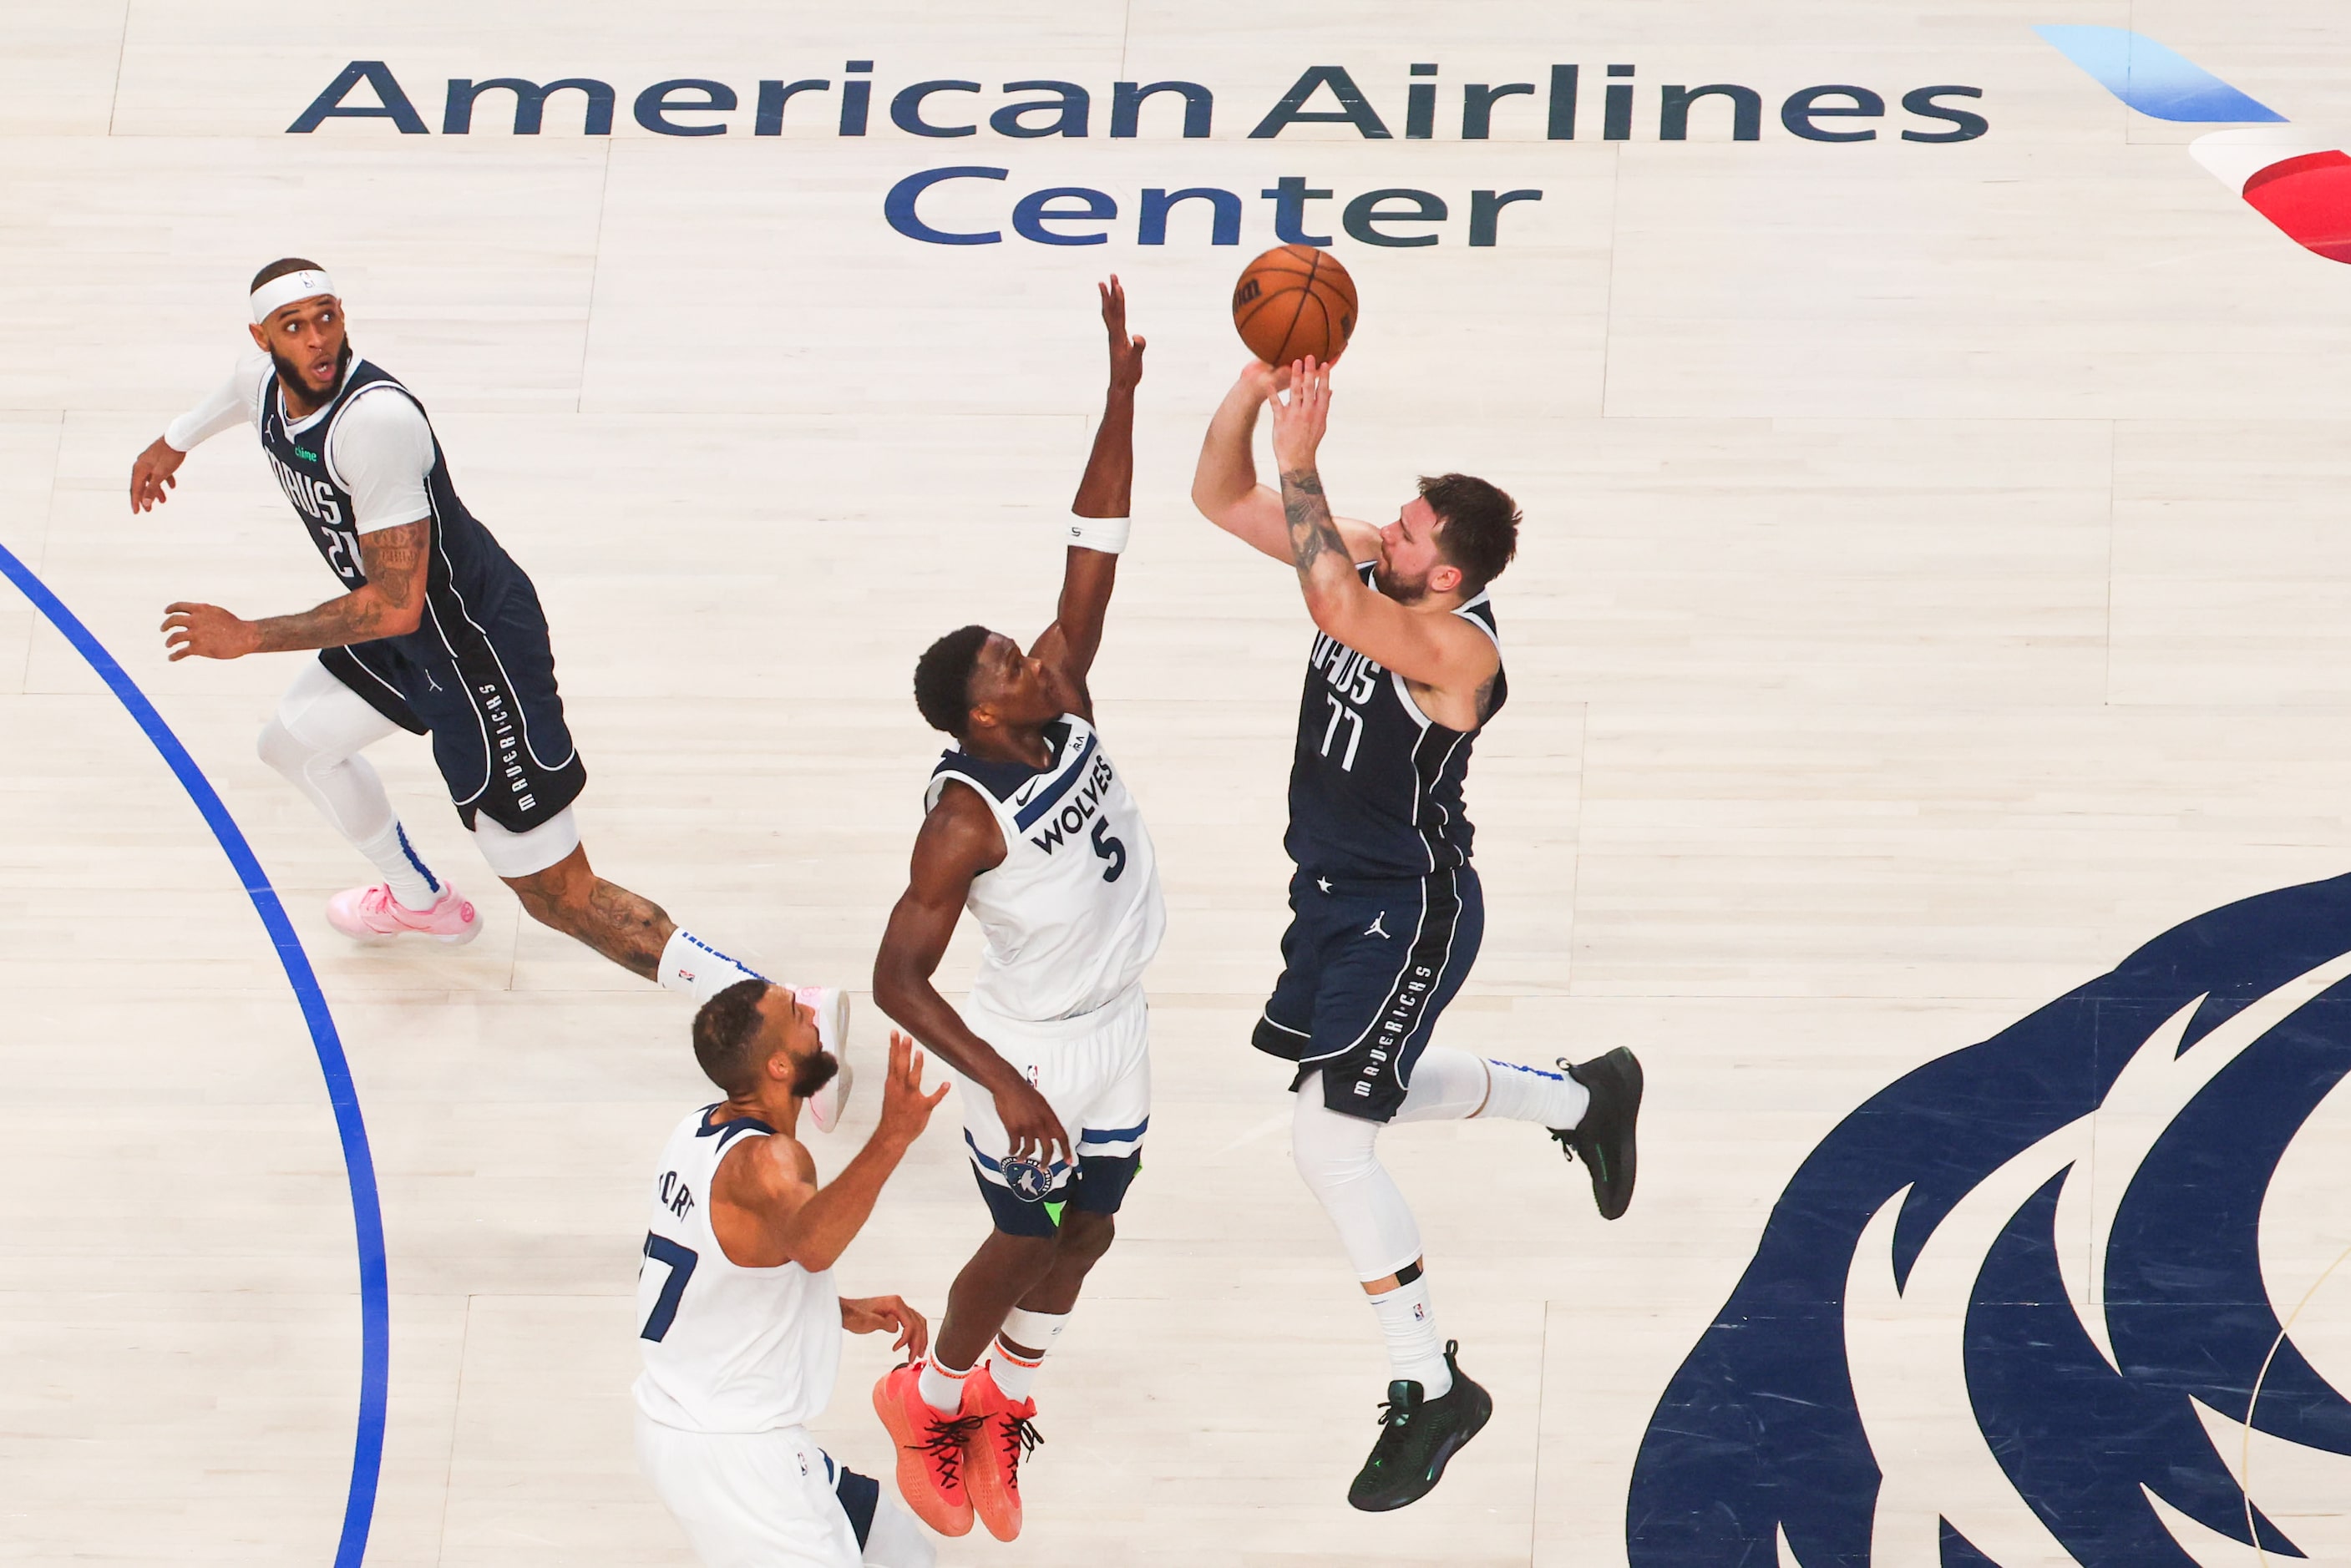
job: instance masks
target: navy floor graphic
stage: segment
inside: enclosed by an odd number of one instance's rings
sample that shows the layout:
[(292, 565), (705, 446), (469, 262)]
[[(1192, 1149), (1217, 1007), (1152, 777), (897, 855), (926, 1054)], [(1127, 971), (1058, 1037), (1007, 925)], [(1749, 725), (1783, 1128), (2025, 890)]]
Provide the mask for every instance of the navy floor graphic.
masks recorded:
[[(2111, 1362), (2072, 1304), (2058, 1262), (2056, 1220), (2070, 1163), (2033, 1189), (1997, 1231), (1963, 1308), (1966, 1397), (1987, 1449), (2047, 1536), (2086, 1568), (2195, 1568), (2147, 1494), (2207, 1529), (2287, 1561), (2304, 1553), (2237, 1486), (2190, 1403), (2302, 1447), (2351, 1456), (2351, 1404), (2302, 1357), (2271, 1306), (2256, 1244), (2262, 1201), (2277, 1166), (2312, 1113), (2351, 1065), (2351, 877), (2257, 896), (2195, 919), (2148, 943), (2111, 972), (1985, 1041), (1920, 1067), (1855, 1110), (1807, 1158), (1775, 1205), (1750, 1266), (1661, 1397), (1635, 1461), (1625, 1524), (1631, 1568), (1771, 1568), (1782, 1541), (1802, 1568), (1866, 1568), (1883, 1478), (1855, 1394), (1844, 1306), (1865, 1230), (1906, 1189), (1889, 1250), (1896, 1285), (1905, 1282), (1938, 1228), (1995, 1172), (2098, 1109), (2145, 1045), (2179, 1069), (2226, 1060), (2158, 1132), (2114, 1207), (2104, 1254), (2104, 1322)], [(1945, 1568), (1997, 1561), (1954, 1521), (1938, 1521)], [(2215, 1046), (2226, 1025), (2256, 1003), (2279, 1014), (2252, 1038)], [(2161, 1034), (2184, 1023), (2175, 1053)]]
[(335, 1023), (307, 955), (266, 874), (215, 789), (146, 695), (84, 623), (11, 551), (0, 545), (0, 574), (13, 582), (99, 675), (172, 771), (223, 850), (261, 921), (302, 1012), (336, 1120), (354, 1218), (361, 1323), (360, 1376), (352, 1460), (333, 1568), (361, 1568), (371, 1531), (380, 1479), (387, 1409), (389, 1348), (388, 1276), (381, 1204), (365, 1125)]

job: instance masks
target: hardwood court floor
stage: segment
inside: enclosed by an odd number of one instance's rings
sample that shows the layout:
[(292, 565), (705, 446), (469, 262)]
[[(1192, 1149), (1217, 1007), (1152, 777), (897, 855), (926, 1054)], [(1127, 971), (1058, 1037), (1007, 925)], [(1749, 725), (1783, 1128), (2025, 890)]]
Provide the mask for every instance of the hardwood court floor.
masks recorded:
[[(126, 514), (130, 460), (235, 356), (249, 272), (290, 251), (334, 271), (360, 346), (418, 389), (467, 499), (538, 580), (591, 784), (580, 813), (598, 867), (796, 978), (864, 985), (936, 746), (907, 700), (912, 659), (934, 634), (975, 618), (1028, 636), (1050, 614), (1065, 508), (1100, 400), (1093, 277), (1120, 271), (1149, 348), (1134, 532), (1095, 686), (1102, 722), (1158, 838), (1172, 926), (1150, 980), (1159, 1106), (1122, 1238), (1046, 1372), (1022, 1543), (947, 1542), (946, 1563), (1621, 1563), (1628, 1474), (1659, 1392), (1736, 1280), (1787, 1177), (1848, 1110), (1909, 1067), (2000, 1029), (2179, 920), (2244, 895), (2340, 872), (2351, 849), (2346, 275), (2289, 244), (2188, 160), (2185, 130), (2130, 115), (2032, 34), (2038, 21), (2128, 25), (2191, 52), (2301, 122), (2351, 116), (2351, 19), (2315, 0), (2100, 2), (2063, 16), (2011, 2), (1620, 5), (985, 4), (325, 6), (21, 1), (0, 19), (0, 537), (84, 618), (191, 747), (285, 896), (346, 1040), (381, 1181), (393, 1324), (386, 1453), (369, 1561), (381, 1565), (684, 1564), (684, 1541), (633, 1472), (628, 1415), (643, 1183), (667, 1127), (703, 1098), (681, 1004), (525, 920), (464, 843), (418, 744), (373, 753), (423, 850), (488, 912), (465, 950), (356, 951), (319, 913), (359, 865), (251, 750), (293, 659), (167, 665), (153, 627), (180, 597), (278, 614), (329, 591), (248, 441), (233, 432), (192, 456), (167, 508)], [(0, 601), (0, 1554), (20, 1562), (324, 1563), (343, 1512), (360, 1360), (351, 1220), (334, 1129), (303, 1023), (246, 898), (173, 779), (84, 663), (12, 591)], [(1283, 1073), (1246, 1047), (1282, 929), (1281, 791), (1308, 628), (1288, 573), (1212, 532), (1185, 498), (1199, 430), (1240, 358), (1222, 303), (1240, 259), (1276, 241), (1262, 189), (1289, 175), (1339, 192), (1429, 190), (1453, 213), (1428, 249), (1336, 242), (1364, 298), (1323, 467), (1341, 508), (1383, 518), (1425, 471), (1487, 473), (1525, 505), (1522, 554), (1497, 587), (1513, 694), (1472, 773), (1489, 936), (1444, 1039), (1527, 1061), (1633, 1045), (1650, 1071), (1640, 1202), (1614, 1227), (1529, 1128), (1411, 1127), (1382, 1147), (1421, 1215), (1439, 1313), (1498, 1415), (1429, 1501), (1379, 1519), (1342, 1505), (1385, 1378), (1373, 1323), (1288, 1158)], [(936, 1309), (982, 1224), (948, 1107), (889, 1191), (841, 1277)], [(1784, 133), (1775, 106), (1804, 83), (1976, 84), (1991, 133), (1959, 145), (1822, 143)], [(1120, 202), (1101, 246), (923, 244), (883, 221), (893, 182), (947, 164), (1008, 170), (925, 198), (931, 223), (999, 231), (1027, 192), (1086, 185)], [(1009, 80), (1086, 83), (1097, 118), (1086, 140), (907, 136), (885, 102), (926, 78), (986, 84), (929, 112), (977, 124)], [(1754, 83), (1766, 104), (1761, 140), (1731, 143), (1709, 106), (1686, 144), (1597, 135), (1606, 63), (1652, 83)], [(1246, 134), (1302, 70), (1342, 62), (1399, 131), (1411, 61), (1440, 61), (1437, 136), (1365, 140), (1343, 124)], [(615, 133), (586, 138), (573, 94), (527, 140), (491, 96), (466, 139), (438, 134), (447, 78), (612, 81)], [(750, 134), (754, 78), (828, 77), (873, 58), (869, 135), (827, 135), (834, 96), (769, 140)], [(1564, 60), (1584, 73), (1580, 136), (1547, 141), (1536, 97), (1502, 100), (1489, 141), (1456, 137), (1462, 83), (1544, 80)], [(349, 60), (384, 59), (433, 130), (358, 119), (284, 133)], [(1212, 84), (1210, 138), (1103, 135), (1113, 81)], [(703, 76), (743, 95), (723, 138), (653, 136), (630, 112), (646, 83)], [(865, 1394), (886, 1352), (852, 1340), (822, 1438), (855, 1468), (886, 1467)], [(1208, 245), (1203, 205), (1139, 245), (1137, 193), (1204, 184), (1247, 199), (1238, 244)], [(1490, 248), (1463, 243), (1468, 192), (1525, 189)], [(833, 1169), (871, 1124), (870, 1096), (817, 1157)]]

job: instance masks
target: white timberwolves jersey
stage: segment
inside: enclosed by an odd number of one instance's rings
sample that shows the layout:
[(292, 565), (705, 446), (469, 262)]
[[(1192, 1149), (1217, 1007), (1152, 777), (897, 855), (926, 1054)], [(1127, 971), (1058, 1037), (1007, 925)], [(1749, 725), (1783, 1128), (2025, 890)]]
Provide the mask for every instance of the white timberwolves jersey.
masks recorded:
[(1045, 730), (1055, 757), (1044, 770), (983, 761), (955, 748), (944, 753), (926, 790), (925, 809), (934, 808), (949, 779), (967, 783), (991, 806), (1000, 825), (1007, 852), (1001, 864), (974, 879), (966, 905), (981, 923), (988, 945), (970, 997), (983, 1010), (1011, 1020), (1044, 1023), (1099, 1011), (1137, 981), (1161, 941), (1165, 922), (1154, 848), (1138, 810), (1090, 723), (1068, 713)]
[(712, 1125), (713, 1106), (685, 1117), (669, 1138), (653, 1187), (651, 1220), (638, 1286), (638, 1317), (644, 1369), (633, 1387), (639, 1408), (648, 1418), (670, 1427), (707, 1433), (755, 1433), (804, 1425), (824, 1410), (836, 1380), (842, 1330), (831, 1272), (811, 1273), (794, 1263), (773, 1268), (743, 1268), (727, 1260), (710, 1226), (709, 1187), (723, 1157), (747, 1140), (773, 1133), (768, 1123), (747, 1117)]

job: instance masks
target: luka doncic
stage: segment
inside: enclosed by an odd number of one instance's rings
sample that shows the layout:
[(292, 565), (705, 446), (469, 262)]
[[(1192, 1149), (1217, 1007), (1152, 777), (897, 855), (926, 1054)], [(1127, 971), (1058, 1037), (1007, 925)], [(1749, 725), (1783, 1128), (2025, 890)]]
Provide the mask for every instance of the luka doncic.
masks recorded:
[[(1508, 697), (1497, 618), (1486, 588), (1514, 556), (1520, 514), (1508, 495), (1483, 480), (1458, 473), (1426, 479), (1384, 528), (1331, 515), (1314, 459), (1329, 414), (1329, 368), (1307, 359), (1282, 371), (1253, 361), (1214, 415), (1195, 476), (1194, 502), (1214, 524), (1295, 568), (1318, 631), (1307, 670), (1290, 786), (1290, 925), (1282, 940), (1283, 969), (1253, 1035), (1257, 1048), (1295, 1063), (1294, 1162), (1335, 1227), (1385, 1338), (1392, 1372), (1379, 1439), (1349, 1491), (1350, 1503), (1367, 1511), (1400, 1508), (1425, 1496), (1492, 1411), (1488, 1392), (1462, 1373), (1437, 1327), (1418, 1227), (1374, 1147), (1384, 1123), (1479, 1116), (1537, 1122), (1587, 1165), (1602, 1215), (1616, 1219), (1631, 1198), (1641, 1069), (1625, 1049), (1555, 1072), (1429, 1044), (1436, 1021), (1463, 982), (1480, 944), (1484, 914), (1462, 790), (1474, 742)], [(1258, 484), (1250, 450), (1259, 409), (1270, 403), (1281, 492)]]

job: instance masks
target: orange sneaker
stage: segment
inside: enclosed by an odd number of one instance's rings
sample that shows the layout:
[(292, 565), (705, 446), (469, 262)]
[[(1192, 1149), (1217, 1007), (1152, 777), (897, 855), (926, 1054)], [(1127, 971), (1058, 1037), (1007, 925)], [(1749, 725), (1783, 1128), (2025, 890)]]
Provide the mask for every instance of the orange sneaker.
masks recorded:
[(1015, 1404), (998, 1389), (986, 1366), (976, 1370), (967, 1386), (965, 1409), (977, 1413), (980, 1423), (970, 1442), (967, 1487), (971, 1506), (990, 1534), (999, 1541), (1011, 1542), (1020, 1532), (1023, 1517), (1018, 1471), (1023, 1456), (1041, 1440), (1031, 1420), (1037, 1410), (1033, 1397)]
[(974, 1409), (971, 1390), (967, 1385), (962, 1409), (956, 1417), (942, 1415), (924, 1399), (919, 1389), (920, 1362), (896, 1367), (875, 1383), (873, 1406), (898, 1449), (896, 1481), (904, 1501), (923, 1522), (940, 1534), (958, 1537), (969, 1532), (975, 1516), (966, 1484), (967, 1449), (982, 1422)]

